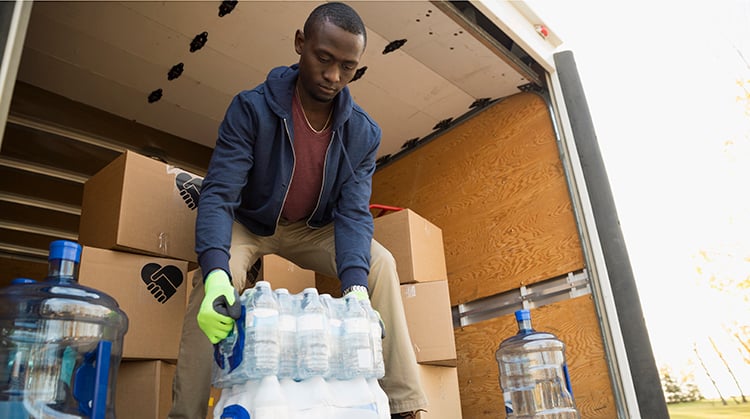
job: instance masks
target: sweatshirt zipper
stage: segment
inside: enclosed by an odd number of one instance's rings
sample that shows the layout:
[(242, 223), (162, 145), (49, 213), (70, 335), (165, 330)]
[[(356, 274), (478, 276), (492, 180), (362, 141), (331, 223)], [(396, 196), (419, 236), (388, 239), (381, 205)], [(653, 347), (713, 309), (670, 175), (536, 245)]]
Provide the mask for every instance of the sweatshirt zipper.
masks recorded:
[(328, 145), (324, 161), (323, 171), (323, 175), (321, 185), (317, 202), (315, 207), (311, 214), (306, 221), (306, 225), (311, 228), (317, 228), (310, 225), (310, 221), (313, 217), (319, 208), (322, 197), (323, 189), (325, 185), (326, 180), (327, 166), (330, 150), (335, 138), (335, 131), (332, 131), (331, 138)]
[(286, 118), (282, 118), (284, 125), (292, 151), (293, 159), (293, 164), (291, 177), (286, 188), (281, 208), (278, 213), (276, 223), (274, 227), (274, 232), (280, 221), (283, 210), (283, 207), (287, 198), (289, 190), (291, 186), (291, 180), (293, 179), (296, 166), (296, 156), (293, 145), (292, 141), (292, 137), (289, 130)]

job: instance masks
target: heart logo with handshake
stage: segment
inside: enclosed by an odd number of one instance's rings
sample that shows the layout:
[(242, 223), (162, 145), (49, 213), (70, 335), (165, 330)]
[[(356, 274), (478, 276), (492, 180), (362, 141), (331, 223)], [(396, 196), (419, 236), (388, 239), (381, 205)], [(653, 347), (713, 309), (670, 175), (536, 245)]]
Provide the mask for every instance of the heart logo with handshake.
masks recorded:
[(202, 186), (202, 178), (198, 177), (194, 177), (188, 173), (182, 172), (177, 175), (175, 181), (181, 196), (190, 210), (195, 210), (197, 207), (200, 195), (200, 191)]
[(183, 282), (183, 274), (180, 269), (173, 265), (162, 266), (156, 263), (148, 263), (141, 269), (141, 277), (147, 288), (154, 298), (159, 302), (163, 304), (171, 298), (176, 292), (179, 287)]

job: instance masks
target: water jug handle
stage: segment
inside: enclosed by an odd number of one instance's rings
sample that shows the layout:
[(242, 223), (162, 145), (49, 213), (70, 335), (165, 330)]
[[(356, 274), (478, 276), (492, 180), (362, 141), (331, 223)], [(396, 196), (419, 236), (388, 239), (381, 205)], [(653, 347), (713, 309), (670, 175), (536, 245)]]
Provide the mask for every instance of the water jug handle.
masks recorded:
[[(243, 350), (245, 343), (245, 324), (246, 310), (245, 306), (241, 306), (241, 313), (239, 318), (235, 322), (237, 337), (232, 350), (232, 354), (228, 357), (229, 367), (229, 372), (231, 372), (242, 362), (243, 354)], [(225, 367), (225, 361), (220, 349), (220, 343), (214, 344), (214, 360), (217, 364), (219, 368), (223, 370)]]
[(214, 360), (219, 368), (222, 370), (224, 369), (224, 358), (220, 350), (220, 342), (215, 344), (214, 345)]
[(573, 394), (571, 382), (568, 368), (567, 363), (563, 363), (563, 372), (565, 380), (565, 385), (571, 397), (572, 398), (573, 398)]
[(77, 368), (76, 373), (76, 377), (73, 389), (73, 395), (78, 404), (78, 411), (92, 419), (104, 419), (106, 415), (107, 399), (107, 392), (108, 388), (112, 342), (103, 340), (98, 343), (96, 350), (86, 353), (83, 359), (83, 365)]
[(235, 342), (232, 353), (229, 358), (229, 372), (232, 372), (242, 362), (245, 343), (245, 327), (246, 309), (244, 305), (241, 308), (240, 318), (236, 320), (237, 334), (237, 339)]
[(98, 345), (96, 365), (95, 386), (93, 401), (93, 410), (91, 419), (105, 419), (106, 415), (107, 398), (110, 366), (112, 341), (101, 340)]

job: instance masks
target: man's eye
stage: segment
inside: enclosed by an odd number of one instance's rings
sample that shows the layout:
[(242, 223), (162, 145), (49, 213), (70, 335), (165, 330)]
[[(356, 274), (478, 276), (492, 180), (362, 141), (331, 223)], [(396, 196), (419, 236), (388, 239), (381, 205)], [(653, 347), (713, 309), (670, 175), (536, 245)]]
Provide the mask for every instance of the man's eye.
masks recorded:
[(318, 58), (321, 63), (326, 63), (330, 60), (326, 57), (319, 56)]

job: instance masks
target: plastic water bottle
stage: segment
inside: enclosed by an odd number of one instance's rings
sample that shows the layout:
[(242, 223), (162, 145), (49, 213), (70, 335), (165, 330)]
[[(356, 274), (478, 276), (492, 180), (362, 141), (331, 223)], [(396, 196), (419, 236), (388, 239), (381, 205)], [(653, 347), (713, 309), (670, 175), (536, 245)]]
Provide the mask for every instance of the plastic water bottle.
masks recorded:
[(251, 413), (247, 418), (260, 419), (291, 419), (291, 414), (289, 404), (283, 392), (279, 380), (274, 376), (267, 376), (261, 381), (253, 401)]
[(384, 377), (385, 373), (382, 344), (383, 334), (382, 326), (379, 316), (372, 307), (370, 300), (363, 300), (361, 302), (368, 316), (370, 329), (370, 337), (373, 355), (373, 367), (370, 374), (365, 378), (374, 378), (379, 379)]
[(372, 374), (373, 362), (372, 358), (373, 354), (371, 343), (371, 331), (369, 318), (359, 300), (354, 295), (350, 294), (344, 298), (345, 303), (345, 307), (343, 319), (343, 332), (342, 349), (343, 379), (347, 380), (359, 377), (364, 377)]
[(344, 367), (342, 362), (343, 360), (341, 351), (343, 335), (343, 319), (344, 303), (342, 298), (334, 298), (329, 294), (322, 294), (320, 297), (322, 303), (326, 309), (326, 312), (330, 334), (330, 350), (329, 359), (330, 369), (327, 378), (331, 378), (342, 379)]
[(299, 357), (298, 372), (299, 379), (305, 379), (316, 376), (326, 377), (329, 372), (330, 340), (330, 333), (325, 308), (321, 302), (316, 288), (306, 288), (303, 292), (303, 298), (300, 313), (297, 319), (297, 325), (298, 353)]
[(246, 360), (247, 376), (252, 379), (258, 379), (270, 375), (278, 374), (279, 360), (279, 312), (278, 303), (268, 281), (258, 281), (254, 287), (254, 291), (246, 309), (246, 340), (244, 358)]
[(297, 345), (296, 341), (297, 325), (297, 308), (295, 305), (295, 300), (286, 288), (280, 288), (275, 290), (279, 306), (279, 363), (278, 378), (295, 378), (297, 374)]
[(553, 334), (535, 331), (531, 324), (530, 314), (528, 310), (519, 310), (515, 314), (519, 330), (516, 335), (503, 341), (496, 352), (500, 378), (500, 385), (503, 393), (507, 418), (579, 419), (580, 417), (574, 402), (564, 354), (565, 345)]

